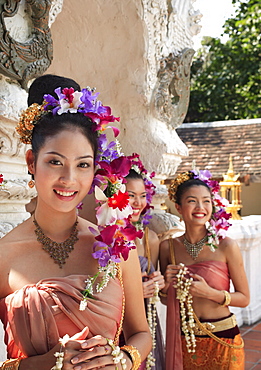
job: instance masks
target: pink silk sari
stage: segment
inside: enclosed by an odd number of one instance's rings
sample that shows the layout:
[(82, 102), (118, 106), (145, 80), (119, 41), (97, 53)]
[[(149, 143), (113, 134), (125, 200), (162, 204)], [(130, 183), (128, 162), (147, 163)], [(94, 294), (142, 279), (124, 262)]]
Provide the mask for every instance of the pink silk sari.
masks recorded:
[(5, 341), (7, 348), (7, 354), (8, 358), (26, 357), (43, 354), (47, 352), (57, 344), (60, 338), (67, 334), (71, 336), (82, 331), (87, 326), (89, 330), (87, 338), (100, 334), (105, 337), (113, 339), (119, 335), (120, 328), (123, 311), (123, 290), (120, 281), (116, 278), (110, 280), (107, 287), (100, 293), (94, 295), (94, 299), (89, 299), (87, 307), (84, 311), (79, 311), (79, 305), (82, 297), (81, 292), (85, 287), (86, 275), (71, 275), (66, 277), (45, 279), (40, 281), (36, 284), (28, 285), (0, 300), (0, 318), (4, 325), (5, 333)]
[[(183, 370), (182, 346), (180, 324), (180, 313), (179, 302), (176, 298), (176, 291), (171, 285), (168, 290), (167, 305), (166, 347), (166, 370)], [(219, 261), (206, 261), (187, 266), (190, 271), (203, 277), (211, 287), (220, 290), (229, 290), (230, 279), (227, 264)]]

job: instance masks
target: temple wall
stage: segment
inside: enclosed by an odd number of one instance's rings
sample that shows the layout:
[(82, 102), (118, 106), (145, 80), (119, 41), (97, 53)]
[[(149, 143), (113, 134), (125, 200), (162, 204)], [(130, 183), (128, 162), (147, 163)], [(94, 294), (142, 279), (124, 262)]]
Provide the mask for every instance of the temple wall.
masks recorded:
[[(170, 126), (157, 118), (154, 110), (153, 95), (157, 86), (157, 74), (160, 67), (160, 60), (172, 53), (178, 55), (184, 48), (193, 48), (193, 37), (199, 30), (199, 26), (195, 26), (195, 18), (198, 13), (192, 7), (193, 0), (182, 1), (172, 1), (172, 8), (167, 8), (167, 1), (163, 0), (154, 1), (142, 0), (114, 2), (102, 0), (88, 3), (88, 8), (85, 0), (77, 0), (77, 8), (70, 0), (65, 0), (62, 12), (52, 26), (52, 35), (54, 43), (54, 60), (47, 72), (61, 74), (75, 78), (82, 86), (96, 87), (104, 104), (112, 106), (114, 114), (121, 117), (120, 130), (121, 128), (120, 140), (125, 153), (139, 152), (148, 168), (162, 173), (175, 171), (176, 166), (180, 161), (180, 156), (187, 154), (187, 147), (179, 140), (171, 122)], [(161, 161), (164, 154), (168, 155)]]

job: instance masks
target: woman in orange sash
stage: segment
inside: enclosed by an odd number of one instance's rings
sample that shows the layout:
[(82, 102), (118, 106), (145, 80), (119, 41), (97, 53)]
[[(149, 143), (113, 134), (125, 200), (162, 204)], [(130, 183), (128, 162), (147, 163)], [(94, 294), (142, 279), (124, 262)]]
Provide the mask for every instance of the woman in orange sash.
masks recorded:
[[(203, 369), (207, 370), (244, 369), (244, 357), (243, 342), (237, 325), (235, 316), (229, 311), (229, 306), (246, 307), (249, 302), (249, 290), (241, 254), (237, 243), (224, 235), (230, 225), (228, 221), (230, 216), (224, 210), (224, 201), (218, 194), (218, 183), (210, 179), (211, 175), (208, 171), (191, 171), (180, 175), (173, 181), (169, 189), (170, 199), (174, 201), (177, 209), (185, 223), (185, 233), (178, 237), (162, 242), (160, 249), (160, 258), (161, 270), (165, 277), (166, 286), (161, 292), (161, 298), (163, 303), (167, 304), (166, 369), (185, 370)], [(234, 286), (234, 292), (229, 293), (231, 280)]]

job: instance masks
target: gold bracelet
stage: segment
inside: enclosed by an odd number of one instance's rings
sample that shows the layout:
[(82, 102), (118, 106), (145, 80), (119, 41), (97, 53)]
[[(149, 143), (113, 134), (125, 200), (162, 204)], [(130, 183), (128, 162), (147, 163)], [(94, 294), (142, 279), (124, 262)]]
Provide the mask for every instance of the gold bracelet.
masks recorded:
[(19, 368), (20, 363), (22, 359), (23, 358), (19, 358), (15, 359), (10, 359), (3, 362), (0, 369), (3, 370), (18, 370)]
[(136, 347), (135, 347), (131, 345), (124, 345), (124, 346), (120, 348), (120, 349), (130, 355), (131, 360), (132, 362), (132, 366), (131, 370), (138, 370), (141, 364), (141, 357), (139, 352)]
[(229, 306), (230, 302), (231, 304), (231, 296), (229, 292), (224, 290), (221, 291), (223, 292), (225, 296), (225, 300), (224, 301), (222, 305), (221, 303), (221, 307), (224, 307)]
[(159, 291), (159, 295), (162, 297), (167, 297), (168, 295), (168, 294), (161, 291)]

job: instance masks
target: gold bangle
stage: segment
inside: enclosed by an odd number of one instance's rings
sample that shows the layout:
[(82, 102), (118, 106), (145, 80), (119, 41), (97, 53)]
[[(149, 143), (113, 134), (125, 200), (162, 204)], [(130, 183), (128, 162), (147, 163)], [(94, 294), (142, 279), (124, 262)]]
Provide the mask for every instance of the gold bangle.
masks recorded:
[(120, 348), (120, 349), (130, 355), (131, 360), (132, 362), (132, 366), (131, 370), (138, 370), (141, 364), (141, 357), (139, 352), (136, 347), (135, 347), (131, 345), (124, 345), (124, 346)]
[(162, 297), (167, 297), (168, 295), (168, 294), (161, 291), (159, 291), (159, 295)]
[(230, 302), (231, 304), (231, 296), (229, 292), (224, 290), (221, 291), (223, 292), (225, 296), (225, 300), (224, 301), (221, 305), (221, 307), (224, 307), (229, 306)]
[(19, 368), (20, 363), (22, 359), (23, 358), (19, 358), (15, 359), (10, 359), (3, 362), (0, 369), (3, 370), (18, 370)]

